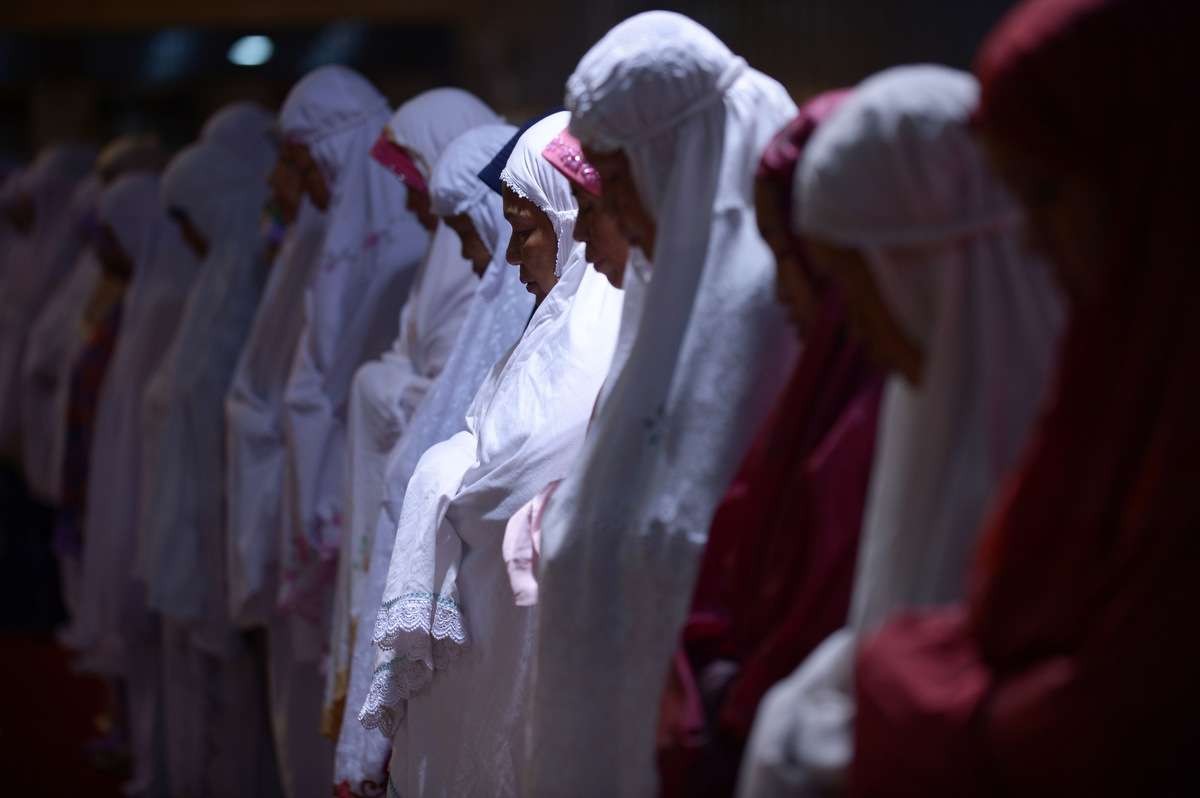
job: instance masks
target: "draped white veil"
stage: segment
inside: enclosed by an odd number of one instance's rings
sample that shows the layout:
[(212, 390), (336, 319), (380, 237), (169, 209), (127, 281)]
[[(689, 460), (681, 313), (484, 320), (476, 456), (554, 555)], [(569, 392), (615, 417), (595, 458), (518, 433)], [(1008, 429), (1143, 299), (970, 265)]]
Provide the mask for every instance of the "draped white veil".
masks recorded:
[(774, 259), (757, 234), (752, 195), (753, 176), (763, 146), (797, 110), (781, 85), (748, 66), (707, 30), (678, 13), (646, 12), (619, 24), (586, 54), (567, 83), (566, 104), (572, 112), (571, 130), (588, 148), (626, 153), (637, 189), (658, 230), (643, 310), (621, 374), (612, 374), (579, 463), (553, 497), (543, 515), (537, 659), (531, 726), (530, 794), (650, 795), (655, 789), (654, 739), (661, 689), (684, 616), (712, 514), (758, 424), (769, 409), (788, 371), (795, 347), (774, 299)]

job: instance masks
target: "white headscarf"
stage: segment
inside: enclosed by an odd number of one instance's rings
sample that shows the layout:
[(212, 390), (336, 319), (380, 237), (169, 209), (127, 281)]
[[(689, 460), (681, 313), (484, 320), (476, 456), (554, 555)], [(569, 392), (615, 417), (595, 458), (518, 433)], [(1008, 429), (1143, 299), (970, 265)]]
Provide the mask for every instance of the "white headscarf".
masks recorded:
[(635, 341), (594, 421), (580, 463), (556, 493), (543, 515), (537, 666), (531, 740), (532, 794), (569, 794), (585, 788), (596, 794), (647, 796), (655, 791), (654, 743), (660, 693), (686, 610), (712, 515), (750, 439), (787, 375), (794, 347), (774, 298), (774, 261), (757, 232), (751, 184), (761, 151), (774, 133), (797, 111), (781, 85), (748, 66), (708, 31), (680, 14), (648, 11), (619, 24), (585, 55), (567, 84), (566, 106), (573, 111), (571, 130), (588, 147), (626, 152), (639, 193), (657, 226), (652, 272)]
[(486, 125), (472, 129), (453, 141), (437, 160), (429, 184), (433, 212), (445, 217), (466, 212), (493, 256), (480, 282), (449, 359), (408, 426), (408, 430), (390, 456), (385, 477), (385, 499), (363, 567), (367, 568), (367, 578), (358, 600), (359, 627), (355, 639), (347, 701), (337, 745), (335, 783), (347, 783), (353, 792), (365, 794), (370, 783), (381, 784), (386, 780), (390, 741), (360, 722), (358, 716), (371, 684), (377, 650), (369, 632), (380, 606), (406, 489), (422, 453), (464, 428), (467, 408), (489, 370), (518, 340), (532, 309), (532, 298), (505, 259), (511, 228), (503, 217), (500, 197), (476, 177), (517, 130), (510, 125)]
[(79, 145), (61, 145), (45, 149), (30, 166), (13, 179), (11, 199), (27, 196), (33, 203), (35, 216), (32, 230), (26, 235), (16, 234), (9, 239), (4, 282), (0, 289), (0, 449), (10, 449), (21, 426), (21, 365), (30, 328), (47, 299), (60, 284), (85, 242), (86, 220), (99, 185), (95, 177), (88, 177), (95, 159), (95, 150)]
[[(356, 602), (381, 507), (387, 457), (406, 430), (410, 420), (448, 359), (479, 281), (462, 255), (456, 233), (439, 221), (424, 260), (418, 265), (408, 297), (400, 314), (398, 335), (389, 350), (357, 371), (352, 387), (348, 424), (348, 462), (346, 527), (342, 536), (330, 643), (325, 704), (328, 730), (332, 734), (340, 722), (348, 684), (352, 647), (352, 631), (359, 623)], [(430, 165), (436, 163), (446, 144), (473, 126), (499, 120), (495, 113), (470, 93), (456, 89), (434, 89), (403, 103), (387, 125), (393, 141), (406, 149), (428, 180)]]
[[(276, 147), (276, 116), (259, 104), (251, 101), (237, 101), (224, 106), (207, 120), (200, 134), (200, 140), (217, 143), (247, 163), (262, 164), (261, 156), (264, 146)], [(266, 163), (266, 170), (270, 170), (274, 163)]]
[(98, 401), (91, 457), (85, 523), (82, 613), (77, 620), (78, 637), (97, 669), (118, 673), (126, 645), (152, 632), (142, 587), (132, 576), (130, 564), (134, 558), (142, 473), (142, 397), (147, 381), (158, 366), (175, 333), (190, 286), (200, 266), (161, 207), (159, 177), (149, 174), (133, 174), (118, 179), (102, 194), (99, 205), (99, 220), (112, 228), (119, 243), (134, 263), (132, 282), (123, 302), (121, 330)]
[(174, 158), (163, 179), (162, 196), (165, 207), (182, 209), (210, 245), (201, 276), (192, 289), (172, 347), (148, 387), (144, 403), (147, 457), (144, 463), (147, 492), (141, 519), (141, 563), (151, 606), (174, 620), (204, 624), (196, 639), (215, 653), (224, 653), (230, 630), (227, 607), (223, 524), (224, 428), (223, 401), (256, 310), (266, 276), (259, 239), (259, 218), (268, 192), (264, 178), (276, 154), (267, 136), (259, 137), (257, 150), (246, 145), (240, 154), (217, 142), (201, 141)]
[(227, 469), (226, 474), (226, 521), (230, 614), (240, 624), (265, 624), (273, 606), (277, 587), (276, 567), (281, 535), (280, 507), (286, 453), (283, 425), (283, 394), (304, 320), (301, 308), (315, 267), (325, 229), (325, 215), (305, 198), (283, 241), (269, 274), (261, 301), (225, 401)]
[(545, 146), (565, 125), (569, 115), (560, 112), (538, 122), (521, 137), (502, 174), (506, 185), (535, 203), (553, 222), (557, 237), (561, 278), (535, 312), (517, 346), (495, 366), (467, 410), (466, 429), (424, 453), (406, 492), (374, 640), (381, 649), (372, 685), (359, 719), (390, 736), (404, 713), (404, 701), (427, 688), (436, 670), (444, 669), (463, 647), (470, 646), (468, 608), (460, 607), (457, 579), (465, 539), (484, 537), (477, 529), (489, 529), (495, 570), (504, 581), (504, 566), (499, 550), (506, 521), (544, 485), (565, 475), (578, 452), (592, 405), (610, 361), (620, 316), (620, 293), (586, 264), (583, 245), (571, 239), (577, 207), (566, 178), (540, 156)]
[(1063, 314), (1047, 268), (1021, 249), (1018, 209), (990, 171), (966, 124), (979, 92), (971, 75), (937, 66), (893, 68), (869, 79), (818, 129), (797, 169), (798, 227), (806, 234), (860, 251), (866, 258), (886, 304), (925, 353), (920, 387), (894, 375), (886, 387), (848, 627), (828, 638), (794, 674), (770, 692), (761, 706), (743, 770), (741, 795), (818, 794), (841, 782), (852, 754), (853, 716), (852, 670), (857, 638), (900, 608), (953, 602), (963, 596), (966, 565), (986, 503), (1018, 454), (1042, 395)]
[(468, 92), (458, 88), (442, 87), (426, 91), (405, 102), (395, 113), (387, 126), (394, 143), (406, 149), (423, 178), (428, 182), (444, 148), (464, 132), (480, 125), (503, 123), (502, 119), (480, 99)]
[(405, 206), (405, 187), (370, 158), (369, 150), (389, 117), (387, 102), (366, 79), (346, 67), (328, 66), (312, 71), (291, 90), (280, 115), (283, 136), (305, 144), (322, 171), (331, 193), (325, 236), (307, 300), (307, 317), (285, 394), (289, 465), (283, 505), (285, 533), (281, 556), (280, 606), (293, 613), (298, 657), (315, 658), (327, 640), (325, 622), (341, 532), (345, 470), (345, 418), (352, 377), (358, 366), (381, 353), (394, 338), (396, 310), (402, 305), (418, 261), (427, 248), (428, 237)]

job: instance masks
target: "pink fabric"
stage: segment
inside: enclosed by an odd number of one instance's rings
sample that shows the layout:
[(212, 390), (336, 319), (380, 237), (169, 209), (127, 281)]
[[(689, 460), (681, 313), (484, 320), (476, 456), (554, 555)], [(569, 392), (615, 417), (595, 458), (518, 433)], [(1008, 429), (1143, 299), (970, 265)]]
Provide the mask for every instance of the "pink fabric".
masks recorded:
[(548, 485), (516, 513), (508, 522), (502, 545), (502, 555), (505, 560), (516, 606), (525, 607), (536, 605), (538, 597), (537, 571), (540, 553), (541, 521), (546, 504), (562, 482), (558, 479)]
[(399, 177), (408, 188), (428, 195), (428, 188), (427, 183), (410, 156), (406, 153), (404, 149), (388, 139), (386, 131), (381, 134), (372, 147), (370, 153), (373, 159)]
[(564, 129), (544, 148), (542, 155), (559, 171), (572, 182), (594, 196), (599, 197), (602, 193), (602, 186), (600, 176), (596, 169), (584, 158), (580, 141), (570, 134), (568, 129)]

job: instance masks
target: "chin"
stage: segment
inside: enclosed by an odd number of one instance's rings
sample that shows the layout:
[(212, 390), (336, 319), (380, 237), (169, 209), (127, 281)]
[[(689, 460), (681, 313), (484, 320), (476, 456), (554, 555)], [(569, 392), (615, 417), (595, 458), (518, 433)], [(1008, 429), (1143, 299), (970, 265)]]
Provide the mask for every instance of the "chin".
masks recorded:
[(596, 270), (605, 277), (614, 288), (623, 289), (623, 267), (616, 266), (612, 264), (606, 263), (596, 265)]

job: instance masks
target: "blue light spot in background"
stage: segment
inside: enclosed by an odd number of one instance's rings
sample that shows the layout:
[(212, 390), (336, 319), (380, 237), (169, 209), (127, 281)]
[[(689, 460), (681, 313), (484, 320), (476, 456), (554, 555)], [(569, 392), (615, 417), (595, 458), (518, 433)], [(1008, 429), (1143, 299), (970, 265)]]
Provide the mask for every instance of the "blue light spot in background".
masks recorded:
[(239, 66), (259, 66), (270, 60), (274, 51), (274, 44), (269, 37), (261, 35), (249, 35), (236, 40), (228, 52), (228, 60)]

